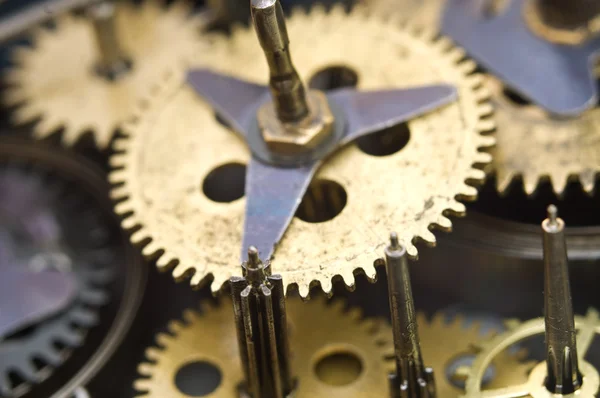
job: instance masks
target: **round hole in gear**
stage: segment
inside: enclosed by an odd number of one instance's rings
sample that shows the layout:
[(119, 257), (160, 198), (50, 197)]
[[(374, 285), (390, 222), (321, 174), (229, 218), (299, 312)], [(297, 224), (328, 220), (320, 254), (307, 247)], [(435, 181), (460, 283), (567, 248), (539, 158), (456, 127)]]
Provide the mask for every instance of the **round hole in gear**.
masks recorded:
[(347, 194), (344, 188), (336, 182), (330, 180), (320, 179), (315, 179), (309, 186), (300, 204), (295, 216), (304, 221), (312, 223), (319, 223), (331, 220), (341, 213), (347, 203)]
[(359, 79), (357, 72), (351, 68), (344, 66), (329, 66), (313, 74), (309, 81), (308, 88), (325, 91), (342, 88), (356, 87)]
[(195, 361), (186, 364), (179, 369), (175, 376), (175, 384), (180, 392), (189, 396), (196, 397), (206, 396), (214, 392), (221, 385), (222, 375), (220, 369), (211, 363), (204, 361)]
[(363, 370), (362, 361), (358, 356), (348, 351), (339, 351), (329, 353), (321, 358), (316, 362), (314, 370), (319, 380), (324, 383), (333, 386), (344, 386), (350, 384), (359, 378)]
[(228, 163), (217, 167), (210, 172), (205, 178), (202, 187), (203, 192), (210, 200), (221, 203), (227, 203), (232, 202), (243, 197), (245, 192), (245, 184), (246, 166), (240, 163)]
[(356, 142), (359, 149), (363, 152), (370, 155), (379, 157), (391, 155), (403, 149), (408, 143), (410, 139), (410, 131), (407, 123), (402, 123), (383, 129), (360, 138)]

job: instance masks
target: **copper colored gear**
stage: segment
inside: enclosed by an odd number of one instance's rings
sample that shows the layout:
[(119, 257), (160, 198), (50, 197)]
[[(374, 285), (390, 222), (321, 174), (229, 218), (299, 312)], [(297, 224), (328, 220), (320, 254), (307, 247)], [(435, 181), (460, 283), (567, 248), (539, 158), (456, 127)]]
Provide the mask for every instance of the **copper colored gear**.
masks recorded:
[[(492, 101), (495, 107), (495, 121), (497, 126), (496, 145), (490, 152), (494, 158), (490, 169), (497, 175), (497, 190), (504, 195), (515, 180), (522, 179), (524, 190), (529, 195), (535, 194), (540, 182), (549, 181), (555, 193), (562, 196), (569, 181), (579, 181), (584, 191), (591, 194), (595, 187), (597, 175), (600, 171), (600, 109), (593, 109), (584, 113), (577, 117), (565, 119), (554, 117), (535, 105), (523, 101), (506, 91), (504, 85), (495, 77), (487, 76), (487, 83), (492, 92)], [(399, 10), (418, 26), (439, 29), (441, 21), (445, 0), (425, 0), (421, 1), (409, 0), (396, 1), (384, 0), (364, 0), (368, 6), (379, 12), (395, 12)], [(495, 0), (495, 7), (501, 8), (507, 4), (506, 0)]]
[(39, 27), (32, 32), (34, 47), (19, 47), (13, 53), (14, 66), (8, 71), (5, 77), (9, 87), (4, 93), (4, 104), (17, 107), (12, 121), (21, 124), (36, 121), (33, 132), (36, 138), (43, 138), (63, 129), (62, 138), (65, 145), (72, 145), (85, 133), (92, 132), (97, 145), (101, 149), (107, 148), (115, 131), (130, 115), (141, 100), (146, 97), (168, 69), (179, 64), (191, 48), (199, 42), (201, 28), (208, 22), (203, 14), (191, 15), (191, 6), (181, 0), (167, 6), (160, 0), (144, 0), (140, 5), (118, 1), (116, 17), (117, 33), (124, 51), (133, 62), (133, 68), (115, 82), (96, 74), (95, 67), (99, 53), (90, 19), (65, 14), (56, 18), (54, 28)]
[[(313, 181), (333, 181), (342, 186), (346, 194), (345, 208), (334, 218), (324, 222), (310, 223), (295, 217), (275, 250), (274, 272), (282, 275), (285, 285), (297, 285), (302, 296), (308, 296), (310, 286), (319, 284), (326, 293), (332, 292), (332, 278), (341, 277), (347, 286), (353, 289), (355, 272), (364, 272), (372, 281), (390, 230), (398, 230), (400, 240), (413, 258), (418, 255), (414, 242), (420, 239), (433, 247), (436, 239), (431, 229), (451, 230), (449, 215), (463, 215), (466, 207), (456, 199), (475, 199), (478, 190), (469, 184), (481, 182), (485, 175), (478, 167), (491, 161), (489, 154), (479, 150), (493, 144), (493, 138), (483, 134), (493, 129), (486, 90), (481, 76), (473, 73), (475, 65), (447, 40), (431, 34), (420, 33), (394, 19), (386, 20), (358, 8), (348, 15), (339, 6), (329, 12), (317, 7), (311, 13), (296, 12), (287, 20), (295, 66), (306, 78), (330, 66), (345, 65), (358, 73), (358, 88), (369, 89), (413, 86), (445, 82), (457, 85), (459, 97), (457, 102), (409, 122), (410, 140), (404, 148), (388, 156), (373, 156), (365, 153), (355, 144), (347, 146), (329, 158), (318, 171)], [(160, 269), (174, 268), (174, 277), (179, 280), (191, 277), (192, 286), (198, 286), (209, 276), (213, 277), (212, 290), (217, 291), (238, 269), (245, 202), (244, 198), (227, 203), (212, 202), (202, 190), (203, 179), (217, 167), (230, 163), (246, 164), (250, 155), (247, 147), (238, 137), (216, 121), (213, 110), (175, 73), (159, 90), (136, 120), (125, 127), (127, 137), (116, 140), (112, 165), (118, 169), (111, 174), (111, 182), (122, 185), (113, 192), (115, 199), (126, 199), (116, 207), (117, 213), (129, 216), (123, 224), (126, 229), (142, 226), (132, 237), (133, 242), (149, 242), (143, 251), (146, 256), (161, 255), (157, 262)], [(209, 66), (221, 72), (252, 81), (263, 82), (270, 76), (253, 29), (236, 28), (229, 39), (217, 37)]]
[[(390, 328), (385, 322), (374, 320), (363, 320), (359, 310), (345, 310), (341, 301), (328, 305), (325, 300), (317, 299), (306, 302), (295, 299), (287, 302), (293, 370), (299, 382), (294, 397), (324, 397), (333, 398), (350, 396), (360, 398), (386, 395), (388, 391), (387, 374), (393, 362), (393, 347)], [(180, 391), (175, 382), (176, 373), (187, 364), (198, 361), (207, 362), (219, 369), (221, 376), (220, 385), (207, 397), (234, 397), (243, 378), (231, 303), (228, 299), (216, 308), (206, 304), (202, 306), (202, 315), (188, 310), (184, 315), (185, 324), (178, 321), (170, 322), (168, 329), (170, 333), (158, 335), (157, 342), (161, 348), (150, 347), (146, 352), (147, 358), (153, 363), (144, 363), (139, 366), (139, 373), (145, 378), (135, 381), (136, 390), (144, 392), (144, 396), (155, 398), (182, 398), (190, 396)], [(357, 359), (362, 367), (358, 370), (341, 361), (317, 371), (317, 365), (325, 357), (333, 358), (337, 355)], [(342, 381), (347, 381), (345, 385), (336, 385)]]

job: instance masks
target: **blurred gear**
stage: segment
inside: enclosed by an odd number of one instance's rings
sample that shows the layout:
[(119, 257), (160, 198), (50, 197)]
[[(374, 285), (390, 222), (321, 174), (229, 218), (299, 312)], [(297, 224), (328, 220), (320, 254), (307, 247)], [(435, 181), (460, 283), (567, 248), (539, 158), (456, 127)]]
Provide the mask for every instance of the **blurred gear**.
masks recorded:
[[(346, 311), (341, 301), (328, 305), (321, 298), (305, 302), (295, 299), (287, 302), (292, 364), (298, 382), (294, 397), (346, 397), (351, 392), (353, 397), (385, 396), (387, 392), (386, 376), (393, 361), (387, 358), (393, 353), (390, 327), (381, 321), (361, 319), (360, 311), (355, 309)], [(149, 397), (174, 397), (203, 396), (228, 397), (236, 395), (238, 386), (243, 381), (243, 373), (239, 356), (236, 333), (230, 301), (224, 301), (218, 308), (203, 304), (201, 316), (191, 310), (184, 314), (185, 323), (174, 321), (168, 325), (169, 334), (158, 335), (157, 342), (161, 348), (149, 348), (145, 354), (152, 363), (144, 363), (139, 366), (139, 372), (145, 378), (135, 381), (135, 388)], [(185, 368), (199, 363), (207, 364), (217, 369), (220, 376), (218, 384), (213, 384), (199, 373), (187, 373), (188, 382), (183, 381)]]
[(530, 397), (534, 398), (541, 397), (573, 396), (592, 397), (596, 396), (600, 381), (597, 370), (591, 365), (583, 360), (596, 334), (600, 329), (600, 322), (597, 311), (591, 309), (585, 317), (575, 316), (575, 326), (578, 331), (577, 344), (577, 350), (580, 361), (580, 370), (584, 377), (582, 387), (577, 395), (571, 395), (551, 394), (544, 385), (546, 374), (546, 362), (544, 361), (535, 366), (525, 381), (497, 384), (490, 388), (482, 388), (482, 380), (490, 363), (498, 356), (506, 352), (506, 349), (533, 336), (545, 334), (544, 318), (540, 318), (521, 323), (514, 321), (509, 323), (510, 329), (490, 340), (481, 346), (481, 350), (475, 359), (469, 372), (469, 376), (466, 383), (466, 392), (464, 397), (478, 398), (483, 396), (492, 398), (509, 397)]
[[(505, 195), (515, 179), (522, 178), (525, 192), (530, 196), (535, 193), (541, 182), (549, 181), (557, 195), (563, 195), (568, 182), (572, 180), (579, 180), (585, 192), (591, 194), (595, 187), (597, 175), (600, 171), (600, 110), (592, 109), (574, 117), (557, 117), (552, 115), (521, 97), (503, 84), (499, 78), (487, 74), (486, 81), (492, 93), (492, 101), (495, 107), (494, 118), (497, 128), (496, 137), (496, 145), (490, 150), (493, 160), (490, 167), (497, 175), (497, 190)], [(392, 12), (396, 8), (401, 9), (418, 26), (439, 28), (445, 0), (428, 0), (416, 2), (412, 0), (392, 1), (384, 0), (376, 1), (366, 3), (379, 12)]]
[[(45, 273), (53, 273), (74, 279), (75, 294), (66, 302), (37, 318), (19, 319), (18, 327), (0, 339), (0, 397), (19, 397), (23, 395), (60, 397), (71, 396), (81, 385), (85, 385), (118, 346), (132, 319), (132, 313), (139, 303), (145, 278), (144, 269), (111, 214), (110, 204), (106, 199), (106, 185), (100, 173), (83, 161), (59, 150), (50, 150), (26, 141), (3, 139), (0, 143), (0, 279), (4, 272), (18, 271), (31, 274), (31, 284)], [(15, 292), (16, 297), (3, 303), (3, 310), (11, 310), (8, 306), (30, 300), (32, 305), (42, 297), (31, 293), (31, 287), (25, 278), (23, 291)], [(54, 378), (53, 373), (58, 367), (61, 373)]]
[[(19, 124), (36, 121), (33, 134), (38, 138), (46, 137), (62, 129), (62, 138), (65, 144), (72, 145), (84, 134), (92, 132), (99, 149), (107, 149), (115, 131), (131, 114), (139, 103), (168, 69), (182, 62), (189, 48), (197, 44), (205, 19), (204, 15), (191, 15), (191, 6), (182, 0), (168, 5), (161, 0), (145, 0), (139, 4), (119, 2), (115, 5), (114, 18), (108, 4), (100, 4), (93, 17), (74, 16), (67, 14), (58, 16), (53, 27), (39, 27), (33, 33), (34, 47), (19, 47), (14, 53), (14, 67), (5, 75), (9, 86), (4, 93), (4, 103), (17, 106), (14, 115), (14, 121)], [(120, 62), (121, 70), (105, 70), (105, 62)], [(120, 56), (119, 47), (126, 58), (121, 60), (114, 58)]]
[[(479, 150), (493, 144), (493, 138), (482, 135), (493, 129), (487, 95), (481, 77), (473, 73), (475, 65), (447, 41), (402, 25), (396, 20), (384, 21), (359, 7), (347, 15), (339, 6), (328, 12), (318, 6), (309, 13), (295, 12), (287, 22), (295, 65), (312, 87), (325, 90), (343, 86), (356, 86), (362, 89), (382, 89), (449, 83), (457, 86), (459, 100), (443, 108), (345, 147), (330, 158), (317, 172), (285, 234), (275, 248), (274, 257), (285, 286), (297, 285), (302, 296), (308, 296), (310, 286), (318, 284), (329, 294), (333, 277), (340, 275), (348, 287), (354, 287), (354, 272), (364, 271), (369, 279), (375, 279), (375, 264), (380, 258), (379, 249), (385, 244), (387, 232), (401, 225), (400, 239), (412, 257), (417, 257), (416, 237), (433, 246), (436, 240), (429, 227), (450, 230), (451, 223), (447, 216), (464, 214), (465, 206), (456, 199), (474, 199), (478, 191), (467, 183), (483, 180), (484, 173), (473, 166), (490, 163), (490, 155)], [(132, 235), (133, 242), (151, 242), (142, 250), (145, 255), (161, 254), (157, 263), (160, 268), (167, 269), (177, 264), (173, 272), (176, 279), (191, 277), (191, 285), (197, 286), (212, 274), (212, 290), (216, 291), (237, 269), (241, 244), (244, 221), (244, 176), (249, 154), (245, 143), (216, 121), (211, 110), (189, 86), (181, 86), (184, 77), (174, 75), (161, 86), (145, 111), (153, 117), (141, 118), (126, 126), (128, 136), (115, 142), (116, 155), (110, 160), (118, 170), (111, 174), (111, 181), (124, 184), (112, 193), (116, 199), (126, 199), (115, 208), (119, 214), (130, 215), (123, 224), (126, 228), (143, 227)], [(218, 38), (209, 65), (218, 71), (253, 81), (264, 82), (269, 72), (254, 31), (237, 27), (230, 38)], [(265, 213), (274, 210), (269, 202), (263, 205)], [(330, 250), (332, 240), (340, 250)]]

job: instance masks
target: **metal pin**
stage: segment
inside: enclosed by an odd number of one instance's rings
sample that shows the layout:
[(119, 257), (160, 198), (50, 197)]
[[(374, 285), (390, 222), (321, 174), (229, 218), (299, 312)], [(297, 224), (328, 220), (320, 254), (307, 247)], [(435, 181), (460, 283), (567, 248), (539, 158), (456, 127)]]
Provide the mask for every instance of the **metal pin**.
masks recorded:
[(116, 23), (116, 7), (112, 2), (106, 1), (100, 1), (90, 6), (89, 12), (94, 25), (95, 36), (100, 56), (96, 68), (97, 72), (101, 75), (111, 80), (115, 80), (124, 75), (130, 69), (131, 65), (120, 45)]
[(576, 343), (576, 334), (568, 270), (568, 264), (566, 243), (564, 231), (565, 225), (563, 220), (558, 218), (556, 206), (552, 205), (547, 208), (548, 218), (542, 221), (544, 258), (544, 279), (545, 321), (548, 376), (546, 382), (546, 387), (552, 394), (571, 394), (581, 387), (582, 378), (579, 370)]
[(292, 62), (289, 47), (289, 40), (282, 8), (278, 0), (251, 0), (251, 11), (258, 38), (268, 62), (270, 73), (270, 80), (269, 84), (277, 114), (282, 122), (295, 122), (301, 120), (309, 114), (308, 102), (304, 86)]
[(390, 244), (385, 250), (390, 306), (392, 322), (396, 364), (396, 372), (390, 375), (389, 379), (392, 398), (435, 398), (436, 394), (433, 370), (424, 366), (419, 343), (417, 320), (412, 293), (406, 250), (399, 243), (397, 234), (393, 232), (390, 236)]
[(254, 247), (250, 247), (248, 251), (248, 261), (243, 264), (244, 277), (233, 277), (230, 281), (239, 350), (245, 377), (245, 381), (242, 387), (242, 394), (254, 398), (285, 398), (292, 392), (294, 385), (291, 375), (284, 288), (281, 275), (271, 275), (269, 262), (264, 263), (260, 260), (258, 250)]

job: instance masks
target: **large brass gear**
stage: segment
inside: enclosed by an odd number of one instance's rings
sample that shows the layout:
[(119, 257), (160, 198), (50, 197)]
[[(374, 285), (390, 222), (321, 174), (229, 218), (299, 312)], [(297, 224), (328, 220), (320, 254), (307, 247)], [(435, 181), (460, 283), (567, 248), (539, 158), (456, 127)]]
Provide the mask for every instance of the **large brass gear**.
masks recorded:
[[(523, 323), (513, 322), (509, 323), (510, 329), (483, 344), (480, 352), (473, 363), (466, 381), (466, 389), (465, 398), (479, 398), (483, 396), (491, 398), (521, 397), (540, 398), (550, 398), (560, 396), (550, 392), (545, 386), (547, 367), (545, 361), (537, 364), (525, 380), (521, 382), (502, 384), (494, 388), (484, 388), (481, 381), (490, 363), (499, 356), (504, 354), (508, 348), (533, 336), (545, 334), (544, 318), (536, 318)], [(577, 344), (580, 370), (583, 377), (583, 382), (580, 390), (573, 394), (559, 395), (566, 398), (582, 397), (591, 398), (597, 396), (600, 385), (600, 378), (597, 368), (584, 360), (585, 356), (597, 333), (600, 333), (600, 320), (598, 312), (591, 308), (585, 317), (575, 316), (575, 326), (578, 331)]]
[[(443, 313), (438, 313), (429, 321), (424, 314), (418, 314), (417, 320), (423, 358), (427, 365), (433, 368), (436, 373), (436, 388), (438, 397), (451, 398), (458, 397), (464, 391), (451, 382), (447, 372), (452, 361), (456, 360), (462, 357), (471, 357), (477, 354), (480, 345), (490, 338), (491, 331), (483, 335), (479, 325), (475, 324), (465, 327), (464, 319), (458, 316), (447, 322)], [(520, 361), (522, 357), (521, 353), (511, 354), (505, 352), (495, 357), (492, 363), (495, 374), (489, 379), (487, 387), (492, 388), (513, 384), (519, 384), (526, 381), (530, 363)], [(457, 373), (456, 378), (462, 378), (463, 374)], [(466, 368), (458, 368), (458, 373)]]
[[(591, 194), (595, 187), (596, 177), (600, 171), (600, 110), (592, 109), (575, 118), (560, 118), (554, 117), (535, 105), (522, 101), (505, 90), (504, 85), (496, 78), (488, 76), (486, 80), (492, 92), (492, 100), (495, 107), (496, 135), (496, 145), (491, 151), (493, 158), (491, 168), (497, 176), (497, 188), (500, 193), (505, 194), (515, 179), (522, 178), (525, 193), (532, 196), (542, 181), (549, 181), (557, 195), (563, 195), (568, 182), (578, 180), (586, 192)], [(427, 0), (423, 1), (407, 0), (398, 1), (382, 0), (365, 0), (366, 4), (380, 12), (392, 12), (399, 10), (418, 26), (431, 27), (440, 27), (445, 0)], [(498, 7), (507, 2), (497, 1)]]
[(54, 28), (39, 27), (32, 32), (34, 47), (18, 47), (13, 54), (14, 67), (4, 76), (10, 86), (4, 93), (4, 104), (18, 106), (12, 118), (18, 124), (39, 120), (33, 130), (35, 137), (44, 138), (63, 128), (62, 139), (65, 144), (72, 145), (83, 135), (91, 131), (99, 148), (107, 148), (115, 131), (130, 115), (138, 104), (168, 69), (181, 63), (191, 46), (197, 45), (201, 27), (207, 23), (206, 17), (200, 14), (192, 16), (190, 6), (181, 0), (167, 6), (162, 0), (146, 0), (137, 5), (127, 2), (119, 2), (117, 6), (116, 25), (121, 45), (133, 62), (133, 66), (127, 74), (116, 81), (112, 81), (95, 73), (95, 66), (100, 54), (96, 43), (92, 24), (88, 18), (64, 14), (56, 19)]
[[(287, 301), (288, 320), (290, 324), (290, 344), (293, 368), (299, 383), (294, 397), (346, 397), (350, 392), (353, 397), (385, 396), (388, 390), (387, 375), (393, 364), (393, 347), (390, 327), (383, 321), (361, 319), (360, 310), (345, 311), (341, 301), (326, 306), (325, 300), (315, 299), (305, 302), (296, 299)], [(169, 324), (169, 334), (160, 334), (156, 340), (161, 348), (150, 348), (146, 351), (147, 357), (153, 363), (144, 363), (139, 366), (139, 373), (146, 378), (135, 381), (136, 390), (145, 392), (148, 398), (182, 398), (190, 396), (181, 392), (175, 383), (176, 372), (187, 364), (198, 361), (207, 362), (218, 368), (221, 374), (221, 383), (212, 393), (202, 396), (217, 397), (233, 397), (244, 378), (238, 353), (237, 339), (231, 302), (226, 301), (216, 308), (204, 304), (201, 316), (192, 310), (184, 313), (185, 325), (177, 320)], [(326, 366), (317, 371), (317, 365), (327, 358), (336, 358), (336, 356), (358, 360), (362, 366), (359, 372), (347, 364), (339, 366)], [(358, 376), (350, 381), (352, 375)], [(340, 385), (343, 380), (348, 383)]]
[[(372, 89), (447, 82), (458, 86), (458, 102), (409, 122), (411, 139), (403, 150), (388, 156), (378, 157), (365, 154), (355, 145), (350, 145), (331, 157), (317, 173), (315, 180), (333, 180), (343, 185), (348, 198), (343, 211), (330, 221), (310, 224), (295, 217), (275, 251), (274, 271), (282, 275), (285, 285), (297, 285), (302, 296), (308, 296), (310, 285), (319, 284), (328, 294), (332, 287), (332, 278), (341, 276), (348, 287), (354, 287), (354, 272), (364, 271), (370, 280), (376, 277), (375, 269), (390, 230), (397, 230), (411, 257), (417, 257), (415, 238), (434, 246), (436, 240), (429, 228), (452, 229), (448, 215), (462, 215), (466, 207), (456, 199), (474, 199), (478, 190), (467, 184), (483, 180), (484, 172), (474, 166), (490, 163), (490, 156), (480, 149), (493, 144), (493, 138), (483, 135), (493, 129), (487, 96), (481, 76), (473, 73), (475, 65), (447, 40), (416, 31), (394, 19), (384, 20), (359, 7), (348, 15), (338, 6), (329, 12), (317, 7), (308, 14), (298, 11), (287, 21), (295, 63), (300, 73), (307, 77), (329, 66), (346, 65), (357, 71), (360, 88)], [(136, 120), (126, 126), (127, 138), (115, 140), (115, 149), (120, 152), (111, 159), (116, 170), (111, 175), (111, 181), (121, 185), (113, 191), (115, 199), (125, 199), (115, 208), (118, 213), (130, 216), (123, 222), (126, 228), (142, 227), (132, 235), (133, 242), (149, 242), (142, 252), (149, 256), (160, 254), (158, 268), (167, 269), (177, 264), (173, 272), (176, 279), (190, 278), (195, 287), (212, 274), (212, 291), (216, 290), (238, 270), (245, 199), (236, 200), (230, 203), (214, 203), (201, 191), (202, 180), (217, 166), (230, 163), (246, 163), (250, 155), (241, 140), (216, 121), (210, 108), (176, 74), (158, 89), (156, 94)], [(269, 74), (253, 29), (237, 28), (230, 39), (216, 39), (210, 67), (253, 81), (264, 82)]]

